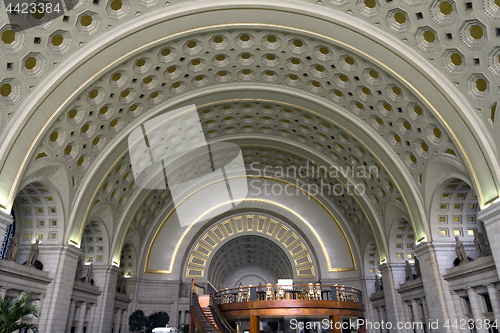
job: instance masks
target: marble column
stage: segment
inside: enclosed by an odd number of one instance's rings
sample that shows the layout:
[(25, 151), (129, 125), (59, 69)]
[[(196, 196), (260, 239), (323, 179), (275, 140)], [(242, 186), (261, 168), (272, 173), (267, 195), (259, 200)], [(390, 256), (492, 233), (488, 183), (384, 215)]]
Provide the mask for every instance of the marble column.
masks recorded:
[(110, 332), (113, 326), (114, 303), (116, 292), (116, 288), (118, 277), (120, 270), (117, 266), (94, 265), (93, 270), (93, 277), (96, 286), (98, 286), (102, 291), (102, 292), (98, 299), (96, 312), (99, 314), (93, 324), (93, 332)]
[[(126, 319), (127, 326), (125, 332), (129, 332), (128, 321), (128, 319), (133, 312), (137, 309), (137, 295), (139, 287), (139, 279), (133, 278), (127, 278), (126, 280), (125, 278), (126, 288), (126, 294), (130, 297), (131, 301), (129, 304), (127, 311), (127, 321)], [(188, 324), (188, 322), (185, 323)]]
[[(467, 291), (472, 311), (472, 316), (473, 314), (474, 321), (484, 323), (484, 318), (479, 301), (478, 295), (474, 289), (472, 288), (468, 288)], [(481, 328), (477, 327), (476, 328), (477, 333), (487, 333), (487, 331), (481, 324)]]
[[(447, 307), (447, 300), (451, 301), (452, 298), (449, 289), (447, 282), (443, 280), (439, 268), (436, 253), (434, 246), (430, 243), (425, 242), (416, 246), (415, 253), (418, 256), (420, 264), (421, 275), (429, 316), (427, 319), (433, 322), (439, 321), (439, 323), (443, 323), (448, 319), (453, 322), (455, 315), (454, 311), (450, 311)], [(439, 328), (445, 332), (457, 331), (452, 328)]]
[(496, 288), (494, 284), (488, 284), (487, 287), (489, 297), (494, 315), (494, 317), (497, 321), (497, 323), (500, 323), (500, 301), (497, 288)]
[(424, 332), (423, 327), (422, 317), (420, 312), (420, 308), (416, 300), (412, 298), (411, 303), (413, 315), (413, 323), (412, 323), (416, 333), (422, 333)]
[[(373, 323), (375, 326), (375, 323), (380, 323), (381, 321), (380, 314), (379, 316), (379, 311), (378, 307), (373, 307), (373, 312), (372, 310), (373, 316)], [(371, 331), (371, 332), (376, 333), (381, 333), (381, 331), (382, 330), (373, 328)]]
[(394, 332), (401, 332), (401, 330), (397, 328), (397, 323), (400, 322), (400, 310), (401, 299), (397, 289), (400, 283), (405, 281), (395, 281), (395, 275), (399, 277), (401, 272), (404, 272), (404, 268), (403, 265), (397, 264), (392, 264), (385, 263), (381, 265), (380, 264), (379, 269), (382, 274), (383, 289), (385, 301), (386, 311), (387, 317), (385, 318), (387, 321), (392, 323), (392, 329), (387, 331)]
[(58, 248), (54, 247), (51, 251), (51, 255), (46, 257), (54, 262), (54, 271), (51, 271), (52, 282), (48, 286), (41, 307), (42, 311), (40, 316), (39, 327), (40, 332), (65, 333), (70, 307), (76, 269), (78, 258), (81, 254), (81, 250), (71, 245), (65, 245)]
[(483, 222), (487, 235), (497, 271), (497, 272), (500, 277), (500, 201), (482, 210), (477, 213), (477, 219)]
[[(387, 331), (387, 329), (384, 329), (386, 321), (385, 311), (383, 307), (380, 306), (378, 309), (379, 311), (379, 315), (380, 321), (379, 321), (381, 326), (380, 331), (382, 333), (386, 333)], [(381, 324), (384, 323), (384, 326)]]
[(76, 333), (83, 333), (84, 326), (85, 320), (86, 309), (87, 305), (86, 302), (82, 302), (78, 309), (78, 320), (76, 329)]
[(0, 247), (3, 243), (3, 242), (6, 230), (7, 227), (14, 222), (13, 218), (11, 215), (4, 212), (0, 210)]
[(122, 333), (126, 333), (127, 331), (128, 325), (128, 321), (127, 310), (125, 309), (123, 309), (122, 314), (121, 325), (120, 332)]
[[(403, 318), (402, 322), (407, 323), (407, 322), (411, 322), (411, 319), (412, 317), (409, 311), (410, 309), (410, 307), (406, 301), (404, 302), (402, 302), (402, 307), (404, 316), (404, 320)], [(404, 331), (408, 333), (413, 333), (413, 330), (409, 329), (406, 328), (402, 331)]]
[[(422, 308), (424, 312), (423, 314), (424, 316), (423, 320), (426, 322), (428, 322), (429, 318), (429, 314), (426, 297), (422, 298)], [(430, 327), (429, 329), (428, 327), (428, 331), (431, 331)]]
[(119, 333), (121, 321), (121, 311), (123, 311), (119, 308), (117, 308), (116, 311), (115, 315), (114, 326), (113, 333)]
[(66, 332), (70, 332), (72, 327), (74, 314), (76, 306), (76, 302), (75, 300), (71, 300), (68, 317), (66, 328)]
[(362, 293), (363, 291), (363, 296), (366, 312), (366, 320), (368, 321), (375, 322), (376, 320), (376, 314), (374, 313), (372, 304), (369, 298), (370, 295), (376, 291), (374, 285), (375, 277), (370, 276), (366, 276), (362, 279), (364, 280)]
[(94, 333), (93, 327), (92, 323), (95, 321), (96, 317), (96, 304), (90, 304), (88, 323), (86, 333)]

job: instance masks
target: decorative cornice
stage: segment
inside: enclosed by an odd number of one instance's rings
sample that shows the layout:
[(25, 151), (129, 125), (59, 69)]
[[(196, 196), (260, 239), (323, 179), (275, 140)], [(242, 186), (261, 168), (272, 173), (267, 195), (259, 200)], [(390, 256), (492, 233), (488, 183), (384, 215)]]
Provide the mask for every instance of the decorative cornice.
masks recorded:
[(500, 220), (500, 202), (497, 202), (485, 208), (477, 213), (477, 218), (485, 224), (485, 226), (493, 222)]

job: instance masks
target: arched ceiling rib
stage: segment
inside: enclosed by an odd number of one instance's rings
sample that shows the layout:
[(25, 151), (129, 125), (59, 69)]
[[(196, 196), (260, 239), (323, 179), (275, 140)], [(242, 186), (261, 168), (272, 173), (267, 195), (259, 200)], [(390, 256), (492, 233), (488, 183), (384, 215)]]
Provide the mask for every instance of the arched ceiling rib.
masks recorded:
[[(394, 150), (403, 152), (403, 161), (412, 172), (420, 166), (417, 157), (424, 160), (428, 155), (431, 142), (437, 146), (442, 142), (448, 143), (441, 148), (442, 152), (455, 154), (455, 150), (450, 147), (448, 140), (443, 140), (444, 135), (439, 126), (416, 101), (405, 102), (401, 96), (411, 100), (411, 93), (392, 82), (389, 76), (385, 75), (386, 82), (384, 92), (380, 91), (376, 93), (382, 96), (374, 100), (367, 95), (375, 94), (375, 86), (382, 85), (382, 73), (371, 66), (360, 66), (363, 60), (345, 52), (337, 50), (335, 56), (333, 52), (334, 47), (323, 44), (311, 45), (314, 41), (297, 38), (291, 38), (288, 43), (280, 42), (279, 51), (268, 45), (270, 50), (256, 66), (269, 66), (262, 75), (269, 76), (272, 67), (280, 68), (293, 65), (293, 61), (299, 62), (298, 67), (289, 69), (295, 75), (323, 77), (325, 86), (332, 84), (326, 73), (327, 69), (338, 74), (329, 73), (338, 81), (330, 92), (335, 100), (337, 93), (347, 96), (353, 95), (349, 81), (364, 80), (356, 88), (359, 95), (343, 102), (345, 107), (354, 107), (353, 112), (366, 122), (370, 124), (391, 142)], [(151, 86), (144, 88), (145, 83), (154, 84), (158, 77), (137, 69), (137, 64), (145, 66), (154, 72), (162, 71), (161, 64), (165, 69), (164, 83), (156, 82), (158, 88), (169, 81), (172, 86), (186, 84), (175, 77), (185, 70), (188, 77), (191, 68), (194, 76), (197, 71), (188, 65), (193, 61), (206, 62), (212, 57), (223, 56), (227, 64), (217, 64), (219, 60), (212, 66), (205, 66), (207, 71), (218, 66), (226, 67), (230, 63), (223, 50), (210, 53), (207, 48), (203, 57), (202, 42), (187, 38), (177, 42), (179, 50), (172, 46), (163, 46), (157, 49), (158, 54), (167, 53), (178, 54), (190, 44), (193, 48), (200, 47), (195, 51), (185, 51), (185, 62), (188, 66), (183, 69), (176, 65), (163, 64), (161, 56), (158, 60), (142, 55), (122, 68), (111, 71), (105, 88), (111, 88), (111, 93), (98, 102), (99, 94), (104, 95), (104, 84), (100, 83), (89, 89), (72, 105), (62, 117), (61, 121), (55, 124), (46, 137), (46, 146), (40, 148), (37, 157), (52, 154), (67, 163), (76, 186), (87, 168), (105, 147), (107, 143), (124, 128), (124, 124), (139, 114), (146, 106), (136, 102), (150, 90)], [(350, 139), (345, 133), (338, 133), (338, 143), (334, 143), (335, 137), (331, 133), (332, 123), (321, 122), (313, 115), (286, 107), (278, 110), (276, 105), (265, 104), (252, 106), (251, 102), (233, 105), (222, 105), (215, 116), (215, 110), (208, 108), (201, 110), (200, 116), (204, 121), (205, 136), (212, 139), (237, 132), (251, 135), (257, 132), (292, 139), (305, 144), (309, 143), (312, 148), (327, 154), (334, 159), (340, 159), (338, 152), (345, 152), (344, 146)], [(314, 51), (316, 64), (306, 70), (299, 65), (311, 61), (309, 56), (301, 57), (295, 44), (305, 46), (308, 42)], [(103, 191), (106, 195), (108, 190), (112, 198), (122, 205), (127, 201), (128, 197), (119, 193), (128, 191), (126, 186), (118, 190), (107, 189), (109, 184), (104, 184)], [(264, 48), (272, 40), (281, 41), (285, 37), (277, 33), (264, 32), (259, 37)], [(234, 31), (231, 38), (241, 42), (242, 38), (256, 39), (251, 33), (244, 31)], [(135, 76), (144, 78), (139, 90), (122, 85), (129, 79), (139, 81)], [(253, 50), (259, 50), (256, 44), (251, 47), (242, 47), (240, 51), (233, 49), (232, 53), (248, 54), (251, 59)], [(358, 149), (359, 155), (348, 156), (354, 165), (361, 164), (360, 156), (365, 155), (365, 148)], [(211, 39), (221, 38), (223, 43), (229, 40), (226, 32), (213, 34), (206, 43), (209, 44)], [(288, 60), (284, 60), (281, 67), (277, 60), (287, 52), (291, 54)], [(115, 169), (116, 173), (130, 176), (119, 164)], [(393, 112), (403, 113), (403, 109), (410, 113), (405, 117), (393, 117)], [(308, 88), (313, 92), (318, 81), (314, 79)], [(392, 121), (387, 121), (387, 129), (383, 117), (396, 118)], [(347, 74), (350, 69), (360, 74), (353, 73), (351, 80)], [(240, 117), (230, 115), (239, 108)], [(274, 59), (276, 64), (268, 64), (270, 58)], [(213, 81), (222, 76), (220, 70)], [(359, 110), (360, 105), (370, 111)], [(92, 110), (87, 113), (88, 107), (93, 104)], [(392, 99), (394, 107), (386, 101)], [(125, 177), (124, 183), (132, 182)], [(366, 100), (364, 104), (355, 100)], [(346, 88), (343, 93), (338, 88)], [(370, 82), (373, 89), (367, 88)], [(402, 147), (411, 147), (413, 151)], [(188, 53), (195, 53), (190, 58)], [(49, 154), (43, 152), (48, 148)], [(280, 117), (286, 118), (279, 122)], [(376, 163), (366, 163), (371, 166)], [(115, 85), (116, 92), (112, 92)], [(224, 49), (230, 48), (228, 44)], [(125, 113), (127, 105), (129, 110)], [(428, 131), (423, 131), (424, 126)]]
[[(364, 183), (371, 195), (371, 200), (376, 207), (381, 205), (380, 199), (385, 200), (388, 191), (395, 191), (397, 185), (381, 166), (385, 161), (376, 160), (369, 152), (369, 147), (352, 137), (332, 122), (320, 117), (316, 114), (277, 103), (246, 101), (248, 102), (214, 104), (209, 107), (199, 109), (204, 128), (205, 136), (209, 139), (214, 140), (226, 137), (251, 137), (257, 135), (261, 138), (266, 137), (284, 141), (296, 146), (309, 147), (318, 154), (333, 164), (338, 165), (345, 171), (351, 166), (357, 172), (359, 167), (380, 169), (379, 177), (375, 177), (365, 172), (367, 179), (378, 179), (381, 185), (369, 187), (366, 179), (359, 179), (359, 183)], [(113, 204), (118, 216), (130, 196), (129, 192), (134, 190), (136, 186), (133, 179), (128, 156), (125, 155), (121, 161), (116, 164), (101, 184), (101, 188), (97, 190), (97, 195), (93, 200), (94, 205), (107, 201)], [(245, 128), (258, 128), (262, 131), (245, 132)], [(416, 170), (412, 170), (411, 166), (407, 165), (408, 169), (414, 172), (422, 167), (415, 166)], [(395, 196), (400, 202), (402, 201), (401, 196)], [(326, 165), (327, 170), (331, 170), (331, 165)], [(443, 145), (442, 151), (449, 146)], [(214, 137), (214, 133), (221, 134)]]
[[(318, 12), (330, 8), (349, 14), (372, 25), (372, 29), (379, 29), (401, 40), (419, 54), (432, 62), (438, 70), (457, 86), (470, 102), (483, 112), (479, 114), (491, 136), (495, 137), (492, 110), (496, 103), (494, 89), (491, 85), (500, 74), (499, 49), (495, 40), (495, 20), (500, 17), (500, 8), (495, 0), (484, 1), (484, 5), (472, 2), (462, 3), (450, 0), (437, 0), (430, 3), (420, 1), (386, 2), (376, 0), (364, 0), (358, 1), (336, 0), (321, 2), (317, 7)], [(5, 127), (15, 114), (17, 108), (33, 89), (62, 61), (69, 58), (84, 45), (113, 29), (117, 29), (128, 24), (139, 14), (156, 11), (162, 6), (158, 1), (120, 2), (119, 10), (115, 10), (110, 7), (110, 2), (103, 1), (98, 3), (80, 0), (72, 11), (72, 15), (42, 24), (41, 29), (21, 31), (6, 24), (7, 16), (2, 17), (0, 46), (5, 54), (5, 62), (12, 71), (1, 83), (10, 85), (4, 88), (0, 102), (6, 107), (1, 115), (1, 127)], [(165, 5), (170, 6), (191, 1), (168, 1)], [(26, 53), (33, 44), (37, 44), (37, 52)]]
[[(32, 162), (50, 157), (67, 164), (76, 187), (88, 168), (110, 142), (124, 130), (133, 119), (146, 113), (153, 106), (173, 96), (219, 84), (245, 82), (288, 85), (290, 89), (304, 90), (336, 103), (376, 130), (401, 158), (418, 183), (424, 161), (428, 156), (437, 153), (457, 154), (457, 148), (452, 144), (437, 122), (412, 93), (382, 70), (358, 56), (322, 42), (301, 36), (294, 37), (275, 31), (254, 32), (245, 30), (215, 32), (202, 38), (187, 37), (145, 52), (108, 72), (100, 81), (76, 98), (47, 133)], [(237, 133), (277, 135), (304, 143), (334, 159), (338, 158), (332, 143), (331, 122), (317, 120), (313, 114), (282, 105), (263, 104), (247, 103), (229, 103), (213, 107), (201, 108), (200, 113), (207, 139), (213, 139)], [(342, 142), (348, 141), (339, 136), (337, 145), (342, 151)], [(249, 38), (247, 44), (243, 40)]]
[[(374, 193), (369, 197), (355, 195), (352, 189), (348, 191), (345, 186), (347, 179), (331, 177), (326, 174), (317, 177), (317, 169), (326, 165), (307, 156), (305, 151), (299, 151), (297, 146), (284, 145), (273, 147), (272, 142), (265, 140), (261, 146), (255, 139), (250, 143), (240, 143), (247, 169), (248, 177), (256, 177), (260, 174), (262, 178), (254, 179), (260, 182), (268, 182), (274, 180), (290, 182), (301, 195), (302, 191), (334, 207), (336, 218), (345, 222), (353, 231), (352, 236), (359, 239), (360, 231), (364, 229), (370, 233), (374, 232), (376, 239), (381, 242), (380, 246), (383, 254), (386, 244), (379, 236), (384, 234), (383, 217), (386, 204), (392, 202), (404, 209), (402, 204), (398, 199), (398, 191), (388, 182), (383, 184), (377, 179), (369, 177), (367, 183), (369, 192)], [(168, 190), (137, 190), (127, 210), (123, 212), (117, 227), (120, 231), (115, 239), (118, 243), (114, 245), (119, 247), (126, 229), (130, 231), (137, 230), (144, 236), (155, 222), (164, 218), (169, 211), (172, 199)], [(294, 178), (293, 171), (288, 172), (290, 176), (285, 175), (288, 171), (284, 170), (284, 175), (280, 174), (280, 170), (305, 166), (301, 169), (306, 169), (308, 164), (310, 175), (303, 173)], [(225, 159), (215, 151), (213, 159)], [(352, 183), (359, 181), (361, 184), (361, 179), (354, 179)], [(270, 166), (274, 170), (263, 169)], [(317, 192), (318, 187), (325, 190)], [(114, 183), (113, 178), (107, 182)], [(261, 164), (256, 166), (255, 161)]]

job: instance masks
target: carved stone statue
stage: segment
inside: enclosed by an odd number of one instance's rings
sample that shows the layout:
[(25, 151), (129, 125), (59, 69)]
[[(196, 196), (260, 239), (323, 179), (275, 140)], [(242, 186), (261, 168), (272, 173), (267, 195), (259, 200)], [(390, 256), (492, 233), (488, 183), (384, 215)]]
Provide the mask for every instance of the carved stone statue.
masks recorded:
[(376, 291), (377, 292), (382, 290), (380, 281), (378, 275), (375, 275), (375, 281), (374, 283)]
[(415, 257), (414, 267), (416, 275), (418, 276), (416, 277), (421, 277), (421, 272), (419, 264), (419, 261), (417, 257)]
[(36, 239), (35, 243), (32, 244), (28, 259), (27, 264), (27, 266), (33, 266), (37, 260), (39, 253), (39, 241), (40, 240)]
[(407, 262), (406, 260), (405, 264), (405, 268), (406, 278), (407, 281), (413, 281), (413, 274), (412, 270), (411, 265), (408, 260)]
[(87, 271), (87, 273), (85, 279), (85, 283), (91, 284), (92, 279), (93, 275), (93, 264), (91, 263)]
[(12, 238), (7, 251), (5, 259), (11, 261), (15, 261), (16, 258), (18, 253), (19, 247), (19, 238), (18, 234), (15, 234)]
[(482, 233), (477, 230), (479, 229), (475, 228), (474, 229), (474, 243), (477, 251), (479, 255), (479, 257), (482, 257), (487, 256), (487, 253), (484, 238)]
[(468, 261), (468, 259), (463, 244), (459, 239), (459, 237), (455, 237), (456, 241), (456, 244), (455, 251), (460, 262), (461, 263), (467, 263)]
[(79, 280), (82, 274), (83, 268), (82, 260), (79, 260), (77, 264), (75, 275), (75, 280)]
[(118, 277), (117, 283), (117, 287), (116, 290), (119, 294), (123, 294), (126, 295), (125, 286), (125, 279), (122, 277)]

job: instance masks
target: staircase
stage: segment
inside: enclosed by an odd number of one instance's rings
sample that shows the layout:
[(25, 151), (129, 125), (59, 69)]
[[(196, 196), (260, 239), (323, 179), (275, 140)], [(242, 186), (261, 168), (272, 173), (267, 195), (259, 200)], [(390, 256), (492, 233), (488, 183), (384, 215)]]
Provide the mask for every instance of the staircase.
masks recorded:
[[(218, 331), (213, 333), (216, 333), (220, 332), (220, 329), (217, 324), (214, 318), (211, 310), (209, 306), (207, 307), (201, 307), (201, 309), (204, 315), (207, 319), (211, 325), (217, 329), (217, 330)], [(213, 332), (213, 330), (209, 325), (203, 325), (204, 327), (204, 331), (207, 332)]]
[(190, 313), (197, 318), (196, 322), (198, 323), (196, 327), (201, 328), (202, 333), (222, 333), (219, 328), (211, 310), (210, 305), (210, 295), (201, 295), (197, 296), (196, 294), (192, 293), (191, 298), (191, 309), (195, 311)]

